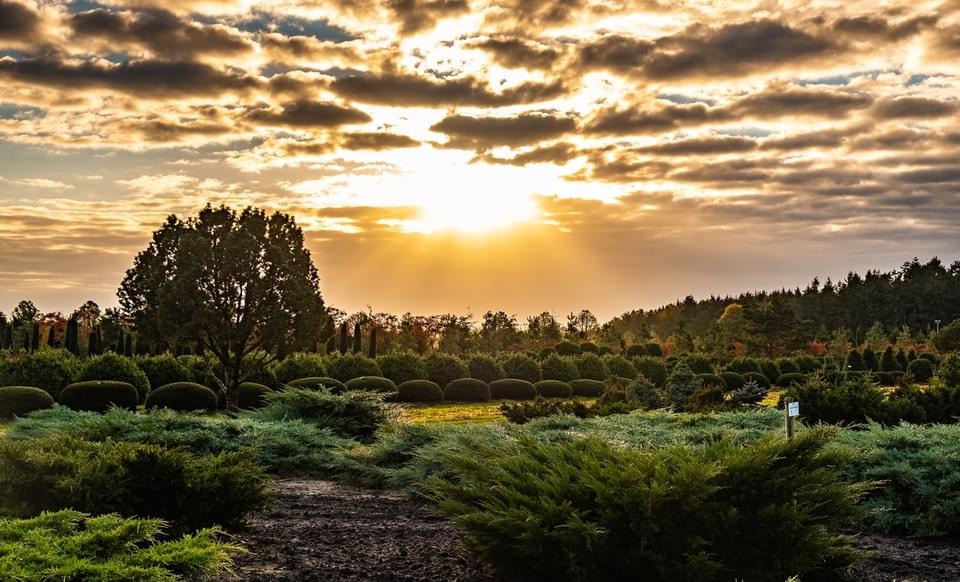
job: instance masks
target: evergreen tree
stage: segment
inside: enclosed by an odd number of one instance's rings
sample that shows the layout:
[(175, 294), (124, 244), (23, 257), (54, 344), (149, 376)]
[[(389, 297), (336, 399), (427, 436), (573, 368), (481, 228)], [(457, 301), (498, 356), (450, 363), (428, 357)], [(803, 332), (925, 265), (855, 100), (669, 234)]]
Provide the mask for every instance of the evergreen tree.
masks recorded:
[(862, 355), (858, 350), (854, 348), (849, 351), (845, 361), (845, 369), (848, 371), (866, 371), (867, 368)]
[(132, 334), (127, 333), (124, 337), (124, 348), (123, 352), (126, 357), (132, 357), (134, 353), (133, 348), (133, 339)]
[(354, 326), (353, 343), (353, 353), (360, 354), (362, 350), (362, 333), (361, 324), (357, 321)]
[(888, 345), (881, 356), (880, 366), (882, 371), (888, 372), (903, 371), (903, 369), (897, 359), (892, 345)]
[(900, 369), (905, 371), (909, 365), (909, 361), (905, 352), (901, 349), (896, 353), (896, 358), (900, 366)]
[(348, 351), (349, 342), (348, 341), (347, 325), (345, 322), (340, 325), (339, 344), (339, 352), (344, 356)]
[(47, 341), (47, 345), (52, 348), (56, 347), (56, 334), (55, 325), (51, 323), (50, 328), (49, 326)]
[(370, 338), (369, 350), (369, 354), (368, 354), (370, 358), (377, 358), (377, 327), (373, 326), (371, 329)]
[(866, 347), (863, 353), (863, 360), (865, 365), (868, 370), (873, 371), (880, 371), (880, 363), (875, 352), (870, 347)]
[(40, 342), (41, 330), (39, 321), (34, 321), (33, 326), (33, 332), (31, 337), (31, 341), (30, 348), (33, 353), (39, 351), (40, 346)]

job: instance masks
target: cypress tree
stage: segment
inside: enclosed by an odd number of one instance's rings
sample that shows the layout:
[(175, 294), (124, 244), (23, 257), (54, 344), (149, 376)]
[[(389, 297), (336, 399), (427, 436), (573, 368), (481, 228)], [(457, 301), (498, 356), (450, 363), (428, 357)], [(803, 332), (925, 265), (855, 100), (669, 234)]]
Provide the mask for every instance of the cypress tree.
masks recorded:
[(135, 348), (135, 353), (140, 356), (148, 354), (149, 349), (147, 343), (142, 337), (138, 335), (136, 339)]
[(133, 351), (133, 340), (132, 335), (128, 333), (129, 334), (125, 334), (124, 341), (124, 347), (123, 351), (124, 355), (128, 357), (132, 357), (134, 352)]
[(200, 356), (204, 356), (206, 352), (206, 347), (204, 341), (201, 339), (196, 343), (195, 348), (195, 355)]
[(907, 358), (908, 362), (911, 362), (917, 359), (917, 354), (915, 350), (916, 349), (911, 348), (907, 354)]
[(880, 371), (880, 363), (875, 352), (871, 348), (867, 347), (863, 353), (863, 359), (866, 366), (868, 370), (873, 371)]
[(3, 326), (2, 335), (0, 335), (0, 347), (7, 349), (12, 349), (12, 341), (11, 324), (4, 324)]
[(79, 333), (79, 325), (77, 319), (72, 315), (67, 324), (66, 343), (66, 348), (72, 353), (77, 356), (80, 356)]
[(854, 348), (848, 353), (845, 364), (845, 369), (848, 371), (866, 371), (866, 366), (862, 354)]
[(48, 331), (47, 345), (52, 348), (56, 347), (55, 325), (51, 324)]
[(892, 346), (887, 346), (881, 357), (881, 362), (880, 362), (882, 371), (888, 372), (901, 371), (903, 370), (899, 362), (898, 362)]
[(370, 358), (377, 358), (377, 329), (375, 325), (371, 330), (370, 336), (369, 355)]
[(362, 332), (360, 322), (356, 322), (354, 327), (353, 346), (353, 353), (360, 354), (362, 350)]
[(347, 324), (343, 322), (340, 327), (339, 348), (339, 352), (342, 354), (346, 354), (348, 350), (348, 343)]
[(40, 346), (40, 342), (41, 330), (39, 321), (35, 321), (33, 325), (33, 331), (31, 339), (31, 351), (35, 352), (39, 350)]
[(905, 354), (902, 349), (897, 352), (896, 359), (900, 365), (900, 369), (906, 371), (907, 367), (909, 363), (906, 353)]
[(94, 327), (89, 336), (88, 355), (100, 355), (102, 352), (102, 339), (99, 327)]
[(333, 354), (336, 350), (336, 336), (331, 336), (327, 341), (325, 345), (325, 354)]

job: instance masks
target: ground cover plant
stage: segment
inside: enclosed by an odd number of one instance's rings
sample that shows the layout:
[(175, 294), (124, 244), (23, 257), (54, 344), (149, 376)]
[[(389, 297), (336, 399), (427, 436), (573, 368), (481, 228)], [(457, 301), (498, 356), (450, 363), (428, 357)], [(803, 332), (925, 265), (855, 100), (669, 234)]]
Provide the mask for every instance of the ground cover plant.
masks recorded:
[(234, 555), (241, 551), (239, 547), (225, 541), (218, 529), (206, 529), (177, 538), (166, 536), (164, 521), (154, 519), (131, 519), (114, 515), (90, 516), (74, 510), (62, 510), (27, 519), (0, 519), (0, 569), (5, 579), (27, 582), (44, 582), (52, 580), (96, 580), (122, 582), (184, 582), (208, 580), (227, 573)]

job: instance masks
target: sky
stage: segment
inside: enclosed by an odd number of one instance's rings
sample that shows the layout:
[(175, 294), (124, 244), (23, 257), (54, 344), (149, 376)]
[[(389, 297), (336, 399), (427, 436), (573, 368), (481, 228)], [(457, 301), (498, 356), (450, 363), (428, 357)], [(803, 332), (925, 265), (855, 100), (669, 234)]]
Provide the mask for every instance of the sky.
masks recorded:
[(840, 278), (850, 270), (893, 269), (911, 257), (954, 259), (960, 251), (960, 0), (715, 1), (703, 0), (161, 0), (0, 0), (0, 310), (8, 312), (19, 299), (31, 298), (42, 311), (71, 311), (88, 298), (110, 307), (123, 274), (168, 214), (193, 215), (205, 204), (252, 205), (293, 214), (304, 229), (327, 303), (343, 309), (422, 313), (506, 311), (516, 315), (589, 309), (602, 318), (683, 298), (806, 285), (814, 276)]

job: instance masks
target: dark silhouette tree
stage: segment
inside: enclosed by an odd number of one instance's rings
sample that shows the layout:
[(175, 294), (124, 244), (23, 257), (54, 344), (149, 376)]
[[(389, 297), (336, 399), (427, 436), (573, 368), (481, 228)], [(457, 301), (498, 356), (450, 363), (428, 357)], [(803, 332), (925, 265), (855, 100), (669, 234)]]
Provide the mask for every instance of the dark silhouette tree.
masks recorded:
[(12, 312), (12, 320), (15, 325), (25, 325), (33, 322), (40, 316), (40, 312), (33, 302), (28, 300), (21, 300)]
[(319, 287), (319, 278), (309, 252), (305, 247), (302, 231), (291, 216), (279, 213), (268, 215), (263, 210), (248, 208), (239, 213), (225, 206), (214, 208), (208, 205), (197, 217), (184, 221), (172, 215), (154, 235), (152, 243), (140, 253), (122, 283), (118, 293), (124, 315), (133, 321), (139, 334), (174, 346), (179, 342), (201, 341), (220, 363), (219, 381), (223, 389), (228, 409), (238, 409), (238, 387), (255, 369), (244, 360), (255, 353), (259, 364), (265, 364), (279, 353), (308, 348), (315, 343), (327, 315)]
[(347, 325), (345, 322), (340, 324), (339, 339), (339, 352), (345, 355), (348, 351), (349, 342), (347, 329)]
[(360, 354), (362, 350), (362, 330), (361, 325), (358, 321), (354, 326), (353, 343), (353, 353)]
[(370, 337), (369, 350), (368, 354), (370, 358), (377, 358), (377, 327), (375, 326), (371, 328)]

